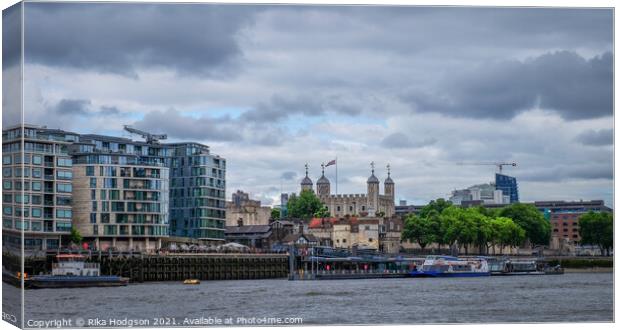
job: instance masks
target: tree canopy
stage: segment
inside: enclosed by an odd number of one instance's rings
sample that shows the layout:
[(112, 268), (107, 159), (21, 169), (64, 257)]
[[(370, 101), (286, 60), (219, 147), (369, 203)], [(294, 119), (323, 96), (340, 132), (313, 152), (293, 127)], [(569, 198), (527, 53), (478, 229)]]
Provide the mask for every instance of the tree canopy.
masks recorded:
[(272, 208), (271, 211), (271, 219), (277, 220), (275, 219), (280, 219), (281, 215), (281, 209), (279, 208)]
[(74, 227), (72, 227), (71, 230), (70, 234), (70, 238), (71, 242), (77, 245), (78, 245), (82, 242), (83, 238), (78, 230)]
[(433, 243), (452, 245), (456, 243), (467, 250), (470, 244), (478, 247), (481, 254), (486, 253), (491, 245), (496, 244), (502, 249), (507, 246), (518, 246), (525, 240), (525, 230), (507, 217), (495, 216), (500, 212), (483, 212), (482, 208), (460, 208), (443, 201), (424, 208), (427, 212), (422, 212), (418, 215), (410, 214), (405, 219), (405, 224), (402, 234), (403, 239), (417, 242), (422, 249)]
[(287, 207), (289, 216), (294, 218), (298, 218), (307, 219), (312, 218), (324, 205), (312, 190), (306, 190), (301, 192), (299, 196), (292, 196), (288, 201)]
[(602, 255), (606, 251), (609, 255), (609, 250), (613, 245), (613, 214), (605, 212), (597, 213), (591, 211), (579, 217), (579, 231), (581, 238), (581, 244), (590, 244), (598, 246), (601, 250)]
[(515, 203), (503, 208), (499, 213), (500, 216), (509, 218), (522, 228), (525, 230), (525, 238), (529, 240), (532, 244), (544, 245), (548, 245), (551, 233), (551, 227), (549, 222), (545, 219), (543, 215), (534, 205)]

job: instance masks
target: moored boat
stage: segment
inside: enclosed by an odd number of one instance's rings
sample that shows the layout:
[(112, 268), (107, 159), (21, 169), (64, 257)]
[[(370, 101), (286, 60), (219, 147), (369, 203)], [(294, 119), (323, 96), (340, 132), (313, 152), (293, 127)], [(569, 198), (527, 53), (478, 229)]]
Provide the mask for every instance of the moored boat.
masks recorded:
[(200, 280), (198, 279), (188, 279), (184, 280), (183, 284), (187, 284), (192, 285), (200, 284)]
[(408, 273), (412, 277), (469, 277), (490, 276), (490, 273), (486, 259), (482, 258), (461, 258), (450, 256), (428, 256), (425, 260), (421, 268)]
[(504, 259), (496, 260), (492, 258), (488, 259), (491, 275), (511, 276), (518, 275), (543, 275), (546, 273), (541, 270), (541, 268), (536, 260), (518, 260)]
[(25, 288), (67, 288), (90, 287), (98, 287), (127, 286), (129, 279), (115, 275), (103, 276), (100, 273), (100, 266), (96, 263), (87, 263), (85, 256), (74, 254), (61, 254), (56, 256), (57, 262), (52, 264), (52, 275), (35, 275), (24, 279), (24, 284)]

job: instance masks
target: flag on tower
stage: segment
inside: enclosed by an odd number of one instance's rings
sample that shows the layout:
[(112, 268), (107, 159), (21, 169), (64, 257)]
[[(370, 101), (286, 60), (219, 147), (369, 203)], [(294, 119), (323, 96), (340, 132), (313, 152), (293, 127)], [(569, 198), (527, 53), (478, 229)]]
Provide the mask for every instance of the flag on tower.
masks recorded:
[(324, 166), (327, 167), (333, 165), (337, 164), (336, 163), (336, 160), (335, 159), (330, 161)]

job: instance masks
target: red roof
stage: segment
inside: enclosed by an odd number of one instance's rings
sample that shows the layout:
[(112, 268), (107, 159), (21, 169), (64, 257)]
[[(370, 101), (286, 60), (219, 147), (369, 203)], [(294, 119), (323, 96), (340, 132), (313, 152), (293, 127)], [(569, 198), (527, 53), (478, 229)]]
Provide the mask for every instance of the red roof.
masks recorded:
[(347, 223), (352, 225), (357, 223), (358, 222), (358, 218), (354, 217), (346, 218), (339, 218), (331, 217), (329, 218), (312, 218), (309, 223), (308, 228), (320, 228), (324, 226), (324, 224), (328, 223), (335, 224), (342, 221), (343, 223)]

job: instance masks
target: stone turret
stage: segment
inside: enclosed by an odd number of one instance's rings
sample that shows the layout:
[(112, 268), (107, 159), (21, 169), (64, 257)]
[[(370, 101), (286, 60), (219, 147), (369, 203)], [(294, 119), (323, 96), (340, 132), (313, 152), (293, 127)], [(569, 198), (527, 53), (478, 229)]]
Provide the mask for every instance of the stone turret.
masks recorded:
[(302, 192), (308, 190), (312, 191), (313, 189), (313, 183), (311, 179), (309, 178), (308, 173), (308, 164), (305, 164), (305, 177), (302, 179), (301, 184), (301, 190)]
[(384, 194), (389, 197), (393, 199), (395, 195), (395, 191), (394, 189), (395, 187), (394, 182), (390, 176), (390, 166), (388, 163), (387, 168), (388, 177), (384, 182)]
[(324, 164), (321, 164), (322, 168), (322, 176), (318, 179), (317, 184), (317, 195), (320, 196), (329, 196), (330, 194), (330, 181), (325, 177), (324, 172)]
[(380, 182), (374, 174), (374, 162), (371, 162), (371, 175), (367, 181), (367, 202), (369, 215), (375, 215), (373, 213), (378, 211), (379, 191), (379, 186)]

